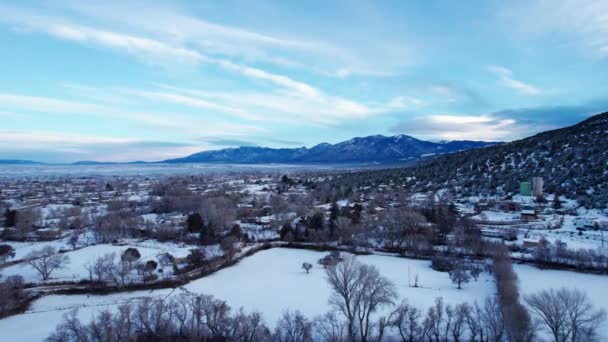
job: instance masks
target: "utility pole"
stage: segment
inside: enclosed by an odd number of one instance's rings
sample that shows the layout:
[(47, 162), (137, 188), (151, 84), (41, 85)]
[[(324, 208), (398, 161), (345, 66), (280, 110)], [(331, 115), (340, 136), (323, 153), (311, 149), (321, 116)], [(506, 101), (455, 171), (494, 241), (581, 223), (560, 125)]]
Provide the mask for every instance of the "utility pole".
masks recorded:
[(408, 287), (411, 287), (411, 269), (409, 265), (408, 266)]

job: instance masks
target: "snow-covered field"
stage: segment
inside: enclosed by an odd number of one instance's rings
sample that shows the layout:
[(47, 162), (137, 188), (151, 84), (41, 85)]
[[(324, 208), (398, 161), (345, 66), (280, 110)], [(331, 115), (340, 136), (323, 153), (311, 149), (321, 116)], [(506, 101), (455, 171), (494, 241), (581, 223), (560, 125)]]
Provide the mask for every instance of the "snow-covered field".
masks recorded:
[[(0, 340), (39, 341), (51, 333), (64, 314), (75, 308), (81, 308), (79, 312), (82, 319), (88, 319), (97, 310), (115, 307), (120, 304), (144, 296), (166, 296), (183, 291), (210, 294), (225, 300), (234, 308), (242, 307), (247, 311), (261, 311), (267, 323), (273, 326), (284, 310), (299, 310), (310, 317), (322, 314), (330, 310), (328, 303), (330, 292), (322, 267), (317, 265), (317, 260), (326, 254), (312, 251), (276, 248), (260, 252), (243, 260), (235, 266), (190, 283), (178, 290), (167, 289), (152, 291), (142, 291), (104, 296), (90, 295), (48, 296), (35, 301), (29, 311), (24, 314), (0, 320)], [(457, 290), (446, 273), (435, 272), (430, 267), (430, 262), (375, 255), (358, 257), (361, 262), (377, 266), (383, 275), (395, 282), (401, 300), (407, 298), (409, 302), (424, 309), (433, 304), (436, 297), (442, 296), (447, 303), (457, 304), (466, 301), (482, 300), (487, 296), (494, 293), (494, 285), (491, 277), (485, 274), (478, 281), (465, 285), (464, 290)], [(408, 286), (408, 269), (413, 284), (414, 277), (418, 275), (421, 288), (412, 288)], [(302, 262), (309, 262), (315, 265), (310, 274), (306, 274), (301, 268)]]
[[(157, 261), (157, 256), (164, 253), (170, 253), (175, 257), (184, 258), (189, 254), (189, 250), (197, 246), (180, 245), (168, 242), (161, 243), (154, 240), (134, 241), (136, 240), (126, 240), (125, 245), (118, 246), (109, 244), (105, 244), (93, 245), (65, 253), (69, 257), (70, 261), (65, 268), (56, 270), (49, 281), (53, 282), (62, 281), (76, 281), (89, 278), (89, 274), (85, 266), (92, 263), (97, 259), (109, 253), (116, 253), (117, 258), (128, 248), (133, 247), (138, 249), (141, 255), (140, 261), (145, 262), (149, 260), (153, 260)], [(28, 264), (23, 262), (18, 264), (10, 266), (0, 270), (0, 273), (5, 277), (12, 275), (22, 275), (27, 282), (37, 282), (41, 281), (40, 275)], [(29, 244), (25, 243), (11, 243), (16, 250), (17, 255), (15, 259), (20, 259), (26, 256), (30, 252), (34, 250), (38, 250), (47, 245), (54, 247), (57, 249), (61, 248), (70, 249), (63, 241), (53, 241), (55, 242)], [(207, 256), (211, 257), (222, 253), (219, 246), (209, 246), (207, 249)]]
[[(8, 244), (14, 248), (15, 252), (15, 256), (14, 260), (19, 260), (23, 259), (30, 253), (36, 250), (39, 250), (47, 246), (51, 246), (57, 250), (62, 249), (68, 249), (70, 248), (67, 242), (67, 239), (59, 239), (61, 240), (38, 242), (9, 242)], [(7, 261), (11, 261), (14, 259), (10, 259)]]
[[(193, 292), (212, 294), (227, 301), (233, 307), (243, 306), (246, 310), (257, 310), (263, 312), (266, 319), (271, 324), (277, 321), (284, 310), (299, 310), (309, 317), (325, 313), (329, 310), (327, 302), (330, 295), (330, 289), (326, 282), (323, 268), (316, 261), (326, 254), (312, 251), (277, 248), (261, 252), (244, 260), (235, 267), (226, 269), (211, 276), (193, 282), (184, 287)], [(361, 262), (377, 266), (382, 274), (392, 280), (398, 290), (400, 300), (407, 298), (410, 303), (425, 309), (433, 303), (436, 297), (442, 296), (446, 302), (456, 304), (466, 301), (473, 301), (494, 293), (494, 285), (491, 277), (484, 275), (478, 281), (465, 285), (464, 290), (458, 290), (451, 282), (447, 273), (436, 272), (430, 268), (430, 262), (385, 256), (373, 255), (357, 257)], [(408, 267), (413, 285), (415, 275), (418, 274), (420, 288), (412, 288), (408, 286)], [(306, 274), (301, 268), (303, 261), (315, 265), (310, 274)]]
[(516, 213), (496, 211), (484, 211), (479, 214), (471, 217), (472, 219), (481, 221), (504, 222), (508, 222), (515, 221), (520, 219), (520, 214)]
[[(39, 341), (51, 333), (64, 314), (75, 308), (80, 308), (79, 315), (84, 320), (89, 319), (94, 312), (146, 296), (165, 297), (185, 291), (210, 294), (225, 300), (234, 308), (242, 307), (248, 312), (256, 310), (262, 312), (267, 323), (272, 327), (285, 310), (298, 310), (311, 317), (330, 311), (328, 301), (330, 290), (325, 280), (324, 271), (316, 261), (327, 253), (293, 249), (275, 248), (260, 252), (243, 260), (236, 265), (190, 283), (179, 289), (167, 289), (151, 291), (141, 291), (103, 296), (93, 295), (56, 295), (44, 297), (34, 302), (29, 311), (23, 314), (0, 320), (0, 341)], [(396, 286), (401, 300), (405, 299), (424, 310), (429, 307), (438, 296), (442, 296), (447, 303), (454, 304), (465, 302), (483, 301), (485, 297), (495, 293), (495, 285), (490, 275), (484, 273), (478, 281), (464, 285), (464, 290), (457, 290), (450, 280), (447, 274), (434, 271), (430, 268), (430, 262), (378, 255), (356, 257), (362, 262), (377, 266), (382, 274), (392, 280)], [(520, 278), (521, 293), (525, 295), (548, 288), (577, 287), (586, 292), (594, 304), (608, 309), (608, 299), (603, 293), (608, 277), (561, 271), (542, 271), (530, 266), (517, 265), (515, 269)], [(408, 273), (412, 281), (417, 274), (421, 288), (408, 287)], [(315, 266), (309, 275), (301, 269), (302, 262), (310, 262)]]

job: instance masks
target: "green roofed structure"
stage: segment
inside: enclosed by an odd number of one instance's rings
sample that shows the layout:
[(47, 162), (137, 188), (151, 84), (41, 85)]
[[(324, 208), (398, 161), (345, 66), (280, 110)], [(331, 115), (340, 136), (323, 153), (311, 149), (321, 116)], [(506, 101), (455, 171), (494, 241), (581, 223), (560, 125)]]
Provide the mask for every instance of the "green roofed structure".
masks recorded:
[(525, 196), (531, 196), (532, 194), (532, 187), (530, 182), (520, 182), (520, 195)]

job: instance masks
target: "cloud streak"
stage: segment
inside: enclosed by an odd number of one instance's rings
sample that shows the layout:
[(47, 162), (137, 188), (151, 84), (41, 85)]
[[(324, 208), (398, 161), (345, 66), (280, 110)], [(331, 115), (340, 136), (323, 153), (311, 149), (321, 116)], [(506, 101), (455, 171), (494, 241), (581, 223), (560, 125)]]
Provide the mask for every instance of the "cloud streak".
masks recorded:
[(530, 84), (528, 84), (514, 78), (512, 70), (504, 67), (498, 66), (489, 66), (488, 70), (499, 77), (500, 80), (503, 85), (514, 90), (520, 94), (525, 95), (542, 95), (544, 92), (539, 88)]
[(606, 111), (608, 107), (608, 99), (604, 98), (580, 104), (573, 105), (542, 106), (522, 108), (511, 108), (480, 115), (444, 114), (422, 115), (412, 117), (399, 122), (390, 129), (392, 133), (403, 133), (426, 139), (463, 140), (509, 141), (524, 138), (540, 132), (559, 128), (575, 124), (589, 117)]
[(90, 160), (124, 162), (139, 160), (148, 161), (154, 161), (181, 156), (199, 151), (207, 147), (203, 144), (182, 143), (170, 141), (155, 141), (113, 137), (109, 136), (96, 136), (77, 134), (67, 134), (62, 132), (42, 131), (0, 131), (0, 153), (8, 155), (14, 155), (20, 159), (31, 157), (35, 160), (47, 161), (72, 162), (85, 159)]
[[(357, 120), (384, 113), (398, 111), (421, 105), (421, 101), (410, 97), (401, 96), (393, 98), (384, 104), (366, 104), (339, 96), (328, 94), (315, 86), (295, 80), (291, 77), (208, 55), (193, 48), (184, 46), (184, 41), (170, 43), (166, 41), (124, 33), (105, 30), (70, 23), (65, 20), (52, 17), (24, 14), (18, 11), (17, 15), (1, 17), (3, 20), (15, 23), (28, 31), (43, 32), (58, 38), (82, 44), (94, 44), (123, 52), (154, 63), (167, 63), (172, 65), (176, 63), (202, 64), (213, 65), (227, 72), (239, 75), (246, 78), (265, 82), (278, 88), (270, 95), (254, 94), (249, 96), (249, 102), (240, 105), (253, 105), (253, 107), (241, 108), (231, 105), (215, 103), (206, 99), (181, 94), (136, 90), (131, 90), (134, 95), (155, 100), (233, 115), (248, 120), (262, 120), (267, 118), (267, 110), (276, 111), (293, 115), (295, 120), (309, 119), (312, 123), (320, 125), (333, 125), (344, 120)], [(301, 49), (314, 46), (314, 44), (282, 40), (201, 22), (197, 22), (195, 26), (212, 27), (214, 31), (222, 36), (233, 36), (270, 45)], [(259, 107), (266, 111), (256, 113)], [(232, 102), (240, 102), (233, 97)], [(264, 97), (265, 104), (259, 101)]]
[(564, 0), (560, 1), (541, 0), (525, 1), (521, 5), (511, 8), (503, 13), (504, 21), (527, 39), (532, 38), (538, 38), (551, 37), (565, 42), (570, 46), (577, 47), (582, 54), (603, 58), (608, 58), (608, 2), (601, 0)]
[(395, 133), (403, 133), (426, 139), (439, 140), (480, 140), (491, 141), (508, 140), (517, 128), (517, 124), (515, 120), (511, 119), (503, 119), (490, 115), (464, 115), (438, 114), (434, 115), (416, 117), (406, 120), (392, 127), (391, 131)]

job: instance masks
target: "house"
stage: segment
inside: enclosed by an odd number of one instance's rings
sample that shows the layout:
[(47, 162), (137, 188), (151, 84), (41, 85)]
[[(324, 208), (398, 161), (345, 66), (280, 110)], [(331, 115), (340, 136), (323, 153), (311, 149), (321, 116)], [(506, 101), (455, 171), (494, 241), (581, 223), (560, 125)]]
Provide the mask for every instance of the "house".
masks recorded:
[(526, 238), (522, 240), (524, 241), (523, 242), (522, 247), (526, 249), (532, 249), (537, 248), (539, 244), (539, 240), (536, 239)]
[(49, 241), (54, 240), (60, 237), (62, 231), (58, 228), (42, 228), (44, 229), (39, 229), (35, 232), (39, 240), (44, 241)]
[(530, 221), (537, 220), (538, 218), (536, 212), (533, 210), (522, 210), (520, 213), (520, 218), (525, 221)]
[(583, 218), (579, 217), (574, 220), (574, 225), (577, 230), (584, 230), (593, 229), (595, 230), (600, 229), (604, 229), (604, 230), (608, 229), (608, 220), (595, 218), (589, 218), (587, 217)]
[(516, 241), (517, 239), (517, 231), (512, 229), (499, 229), (501, 230), (493, 229), (481, 229), (480, 233), (482, 237), (495, 238), (502, 239), (508, 241)]
[(517, 212), (521, 210), (521, 204), (518, 202), (517, 202), (510, 200), (503, 200), (505, 201), (501, 201), (499, 205), (500, 209), (504, 211), (508, 211)]

